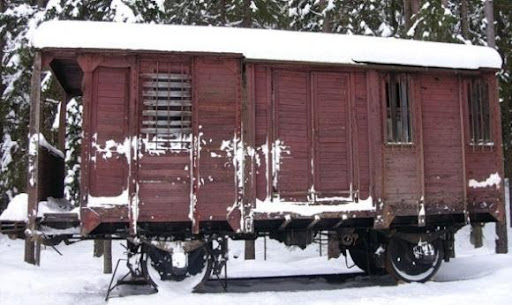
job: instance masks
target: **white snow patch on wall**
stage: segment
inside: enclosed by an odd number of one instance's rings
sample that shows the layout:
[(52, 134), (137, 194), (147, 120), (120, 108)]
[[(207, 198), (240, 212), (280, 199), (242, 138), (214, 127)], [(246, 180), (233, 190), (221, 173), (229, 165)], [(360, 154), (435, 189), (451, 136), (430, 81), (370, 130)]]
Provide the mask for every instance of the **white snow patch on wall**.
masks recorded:
[(21, 193), (17, 195), (10, 201), (6, 210), (4, 210), (0, 216), (0, 220), (7, 221), (28, 221), (28, 195), (25, 193)]
[(501, 181), (501, 177), (500, 177), (498, 172), (491, 174), (486, 180), (482, 181), (478, 181), (474, 179), (470, 179), (468, 185), (472, 188), (482, 188), (496, 186), (497, 189), (499, 189)]
[(115, 152), (121, 155), (126, 155), (128, 163), (130, 159), (131, 142), (130, 138), (126, 138), (121, 144), (113, 140), (107, 140), (104, 145), (101, 145), (96, 142), (97, 135), (95, 134), (93, 137), (92, 147), (95, 149), (97, 153), (101, 154), (103, 159), (108, 159), (112, 157), (112, 153)]
[[(344, 202), (338, 204), (324, 205), (305, 203), (266, 200), (264, 201), (257, 200), (256, 208), (251, 211), (254, 213), (292, 213), (304, 216), (311, 216), (323, 213), (336, 212), (341, 212), (372, 211), (376, 210), (372, 197), (368, 197), (367, 199), (356, 202), (352, 201)], [(333, 197), (331, 198), (323, 198), (324, 201), (335, 201), (339, 199), (346, 199), (342, 197)]]
[(120, 195), (116, 196), (102, 196), (96, 197), (89, 194), (88, 196), (87, 205), (89, 207), (103, 207), (103, 208), (111, 206), (122, 205), (128, 205), (129, 201), (129, 198), (128, 189), (125, 189)]

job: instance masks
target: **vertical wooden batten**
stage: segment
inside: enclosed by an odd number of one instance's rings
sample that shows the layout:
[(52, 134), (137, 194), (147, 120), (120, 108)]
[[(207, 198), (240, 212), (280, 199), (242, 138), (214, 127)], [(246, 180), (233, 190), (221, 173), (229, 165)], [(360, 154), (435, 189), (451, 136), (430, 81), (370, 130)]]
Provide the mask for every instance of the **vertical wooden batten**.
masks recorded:
[(130, 214), (130, 234), (135, 235), (137, 234), (137, 222), (139, 214), (139, 200), (137, 188), (138, 180), (138, 161), (139, 141), (133, 139), (138, 139), (139, 131), (139, 122), (138, 118), (139, 108), (138, 109), (139, 101), (139, 62), (138, 57), (133, 56), (128, 59), (130, 70), (129, 102), (128, 121), (128, 135), (130, 135), (130, 160), (127, 160), (129, 165), (129, 180), (128, 184), (130, 203), (129, 216)]
[(465, 132), (466, 128), (464, 122), (464, 118), (467, 117), (465, 109), (465, 105), (464, 103), (465, 99), (464, 90), (464, 81), (459, 74), (458, 78), (458, 82), (459, 86), (458, 86), (460, 114), (461, 138), (461, 144), (462, 152), (461, 156), (462, 160), (462, 169), (463, 191), (463, 202), (465, 217), (465, 219), (469, 219), (466, 217), (468, 212), (467, 207), (468, 202), (467, 191), (467, 177), (466, 154), (466, 139)]
[[(245, 83), (242, 88), (243, 92), (242, 97), (242, 136), (245, 149), (252, 150), (245, 152), (243, 189), (244, 197), (242, 204), (243, 204), (243, 211), (242, 215), (244, 219), (242, 230), (243, 232), (252, 233), (253, 229), (252, 219), (250, 215), (251, 210), (255, 207), (256, 203), (256, 191), (255, 193), (256, 182), (255, 154), (257, 154), (255, 142), (255, 98), (255, 74), (254, 65), (248, 64), (245, 71)], [(242, 61), (241, 66), (245, 65)]]
[(35, 249), (40, 247), (40, 243), (35, 240), (37, 227), (36, 222), (39, 195), (38, 188), (38, 165), (39, 157), (38, 152), (39, 148), (40, 126), (40, 111), (41, 69), (41, 53), (36, 51), (34, 58), (31, 82), (31, 88), (30, 97), (31, 103), (30, 114), (29, 137), (28, 175), (27, 187), (28, 199), (28, 220), (27, 229), (29, 230), (25, 242), (25, 262), (39, 265), (39, 261), (37, 258), (39, 250)]

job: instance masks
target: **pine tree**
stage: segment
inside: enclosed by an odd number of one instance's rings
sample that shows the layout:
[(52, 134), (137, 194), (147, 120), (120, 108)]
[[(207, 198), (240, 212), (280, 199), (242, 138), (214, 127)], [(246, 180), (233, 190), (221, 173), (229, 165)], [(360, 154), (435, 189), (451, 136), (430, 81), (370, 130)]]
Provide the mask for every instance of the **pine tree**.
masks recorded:
[(415, 16), (413, 16), (414, 23), (411, 28), (407, 31), (406, 36), (421, 40), (437, 41), (444, 42), (458, 42), (454, 35), (458, 19), (447, 6), (445, 6), (442, 0), (430, 0), (428, 1), (424, 0), (421, 7)]

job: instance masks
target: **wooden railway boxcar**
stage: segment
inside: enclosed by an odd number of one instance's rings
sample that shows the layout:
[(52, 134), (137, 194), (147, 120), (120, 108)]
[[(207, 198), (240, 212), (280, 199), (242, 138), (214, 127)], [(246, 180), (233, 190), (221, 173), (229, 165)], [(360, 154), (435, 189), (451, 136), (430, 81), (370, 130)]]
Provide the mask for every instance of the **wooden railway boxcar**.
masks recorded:
[[(495, 50), (484, 47), (329, 34), (227, 28), (143, 25), (85, 22), (50, 22), (42, 24), (33, 38), (36, 55), (33, 89), (33, 117), (37, 116), (40, 67), (51, 70), (69, 97), (83, 97), (83, 132), (80, 201), (81, 232), (84, 237), (139, 237), (143, 239), (210, 240), (219, 236), (248, 239), (267, 234), (289, 245), (306, 246), (317, 232), (327, 231), (343, 251), (348, 250), (358, 266), (371, 273), (386, 269), (396, 277), (408, 281), (425, 281), (434, 273), (442, 259), (448, 260), (453, 254), (453, 233), (469, 222), (504, 221), (503, 167), (496, 73), (501, 67), (501, 59)], [(36, 208), (39, 201), (36, 178), (29, 188), (29, 204)], [(32, 123), (33, 146), (37, 148), (38, 123)], [(32, 154), (31, 176), (37, 169), (37, 153)]]

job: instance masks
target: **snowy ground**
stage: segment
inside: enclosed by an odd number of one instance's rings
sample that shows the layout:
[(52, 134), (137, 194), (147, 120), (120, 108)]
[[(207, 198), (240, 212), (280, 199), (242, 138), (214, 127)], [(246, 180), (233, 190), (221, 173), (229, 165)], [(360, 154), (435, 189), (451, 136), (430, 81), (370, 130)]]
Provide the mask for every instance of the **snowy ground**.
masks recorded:
[[(151, 295), (128, 296), (110, 299), (109, 304), (149, 304), (166, 303), (195, 305), (234, 304), (341, 304), (412, 304), (418, 305), (425, 304), (510, 304), (512, 297), (512, 254), (494, 255), (494, 224), (486, 226), (486, 240), (483, 248), (474, 251), (469, 244), (469, 230), (465, 228), (457, 234), (457, 258), (443, 265), (434, 280), (425, 284), (405, 284), (395, 285), (388, 277), (370, 278), (363, 276), (341, 283), (333, 283), (320, 278), (308, 279), (252, 280), (240, 285), (235, 285), (229, 293), (192, 293), (181, 289), (189, 283), (160, 283), (160, 293)], [(102, 259), (92, 258), (92, 243), (88, 241), (67, 246), (63, 245), (57, 246), (63, 257), (50, 248), (42, 250), (42, 263), (39, 268), (23, 263), (23, 242), (10, 240), (4, 236), (0, 236), (0, 304), (102, 304), (111, 275), (102, 274)], [(289, 249), (274, 241), (268, 241), (267, 261), (263, 261), (263, 240), (257, 240), (257, 261), (243, 261), (243, 242), (230, 242), (230, 259), (228, 267), (230, 277), (297, 274), (340, 273), (357, 272), (357, 267), (347, 270), (344, 259), (328, 260), (319, 254), (319, 246), (314, 244), (303, 251), (299, 249)], [(119, 242), (114, 242), (114, 258), (122, 257), (122, 249)]]

